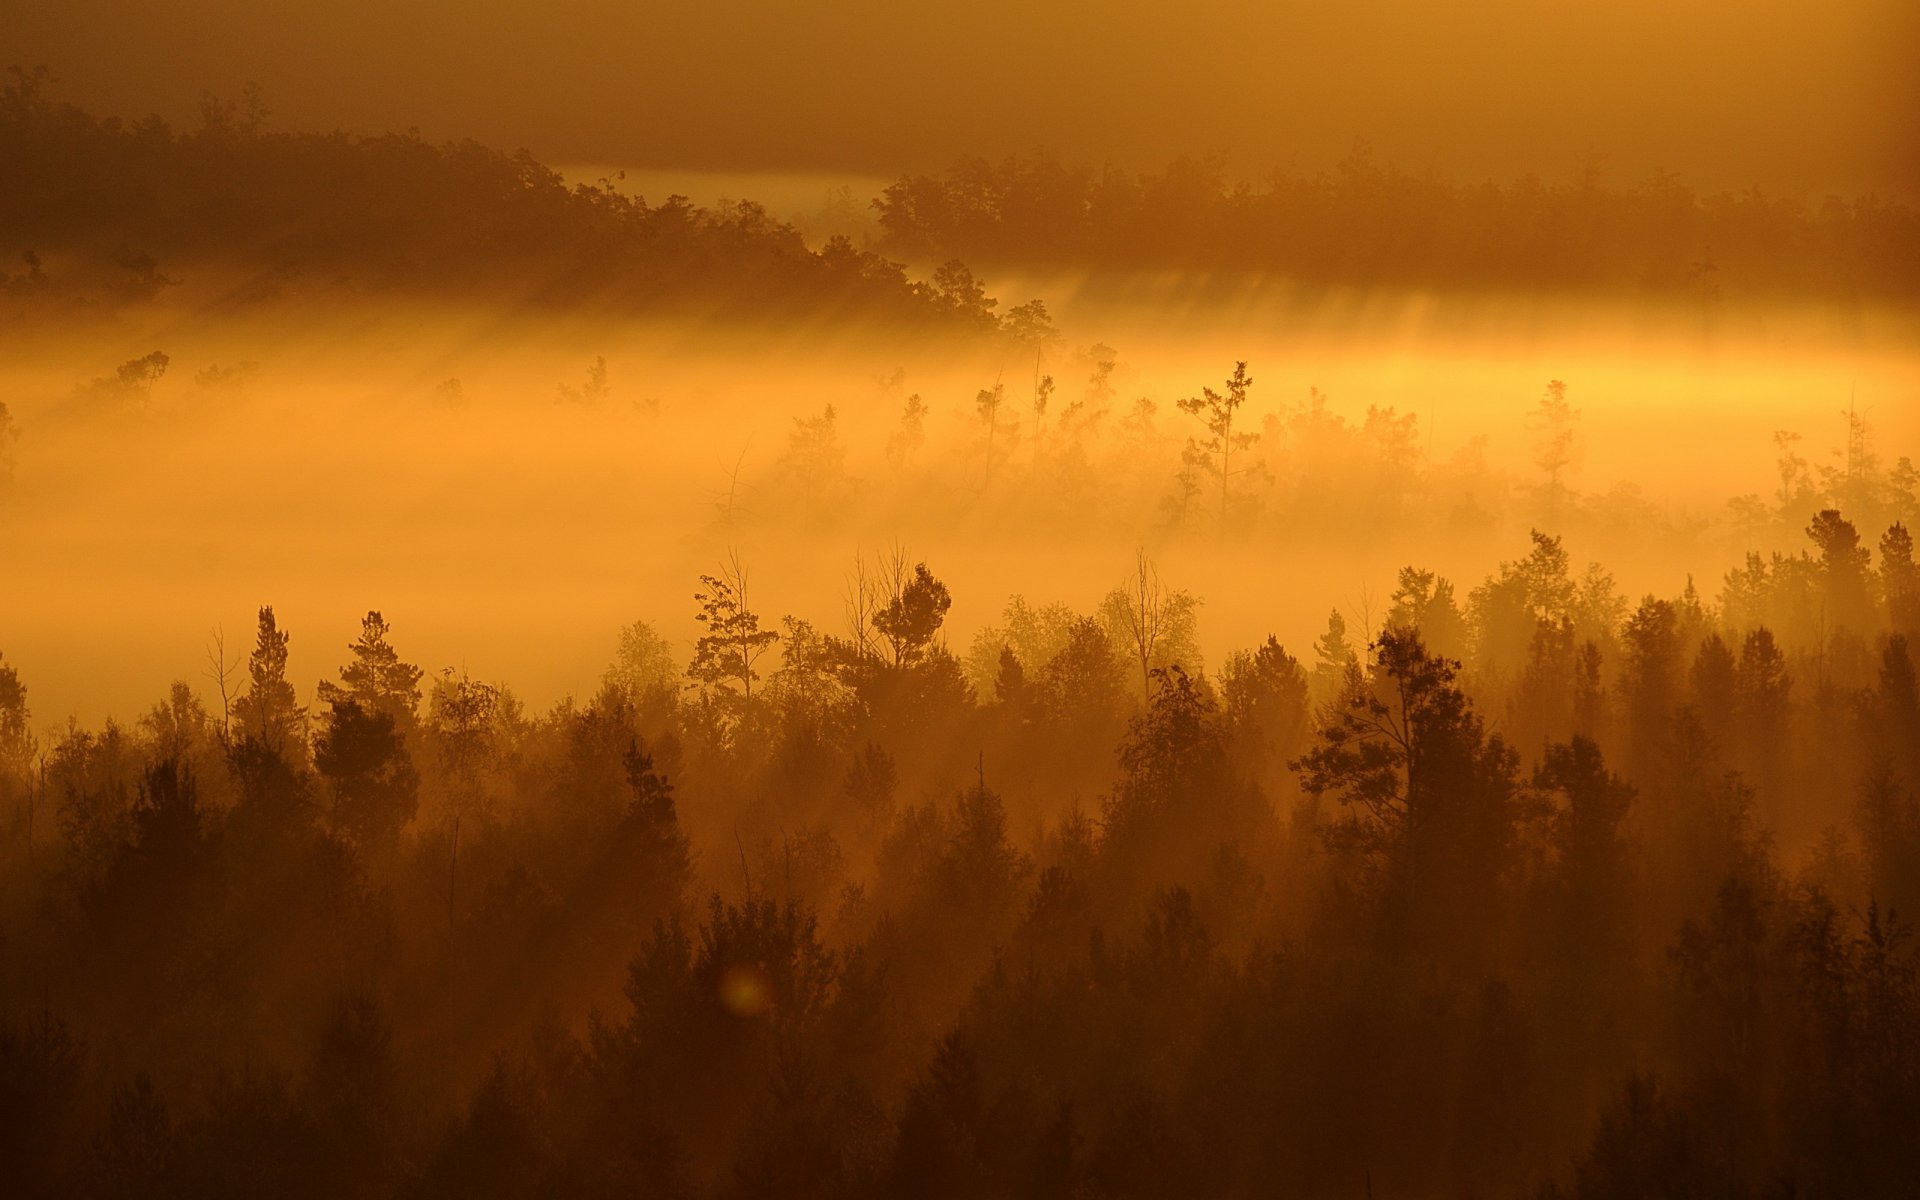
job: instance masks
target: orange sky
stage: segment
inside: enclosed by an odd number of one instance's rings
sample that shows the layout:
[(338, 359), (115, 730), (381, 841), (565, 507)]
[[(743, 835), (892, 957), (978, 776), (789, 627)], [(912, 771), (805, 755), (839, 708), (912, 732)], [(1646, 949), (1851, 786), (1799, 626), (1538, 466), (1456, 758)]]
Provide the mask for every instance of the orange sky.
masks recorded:
[(177, 0), (164, 6), (127, 0), (10, 0), (0, 25), (7, 60), (51, 67), (63, 95), (90, 109), (191, 119), (202, 89), (229, 94), (256, 80), (283, 128), (405, 129), (527, 148), (549, 161), (727, 169), (812, 169), (880, 173), (937, 166), (960, 154), (1051, 148), (1066, 156), (1153, 167), (1180, 153), (1219, 153), (1250, 176), (1279, 163), (1314, 170), (1336, 161), (1358, 137), (1398, 163), (1468, 175), (1569, 177), (1595, 157), (1614, 181), (1634, 182), (1663, 167), (1707, 188), (1760, 185), (1795, 194), (1920, 191), (1920, 8), (1910, 0), (1560, 0), (1361, 0), (1253, 5), (1240, 0), (1120, 0), (1099, 6), (1003, 0), (728, 0), (670, 5), (581, 0)]

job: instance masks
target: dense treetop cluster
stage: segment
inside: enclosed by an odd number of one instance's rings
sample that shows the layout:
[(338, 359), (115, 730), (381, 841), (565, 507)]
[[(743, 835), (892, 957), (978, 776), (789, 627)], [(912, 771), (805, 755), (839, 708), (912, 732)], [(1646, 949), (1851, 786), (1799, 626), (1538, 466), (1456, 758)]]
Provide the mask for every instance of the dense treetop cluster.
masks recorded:
[(943, 173), (902, 175), (874, 202), (889, 251), (912, 257), (961, 257), (974, 264), (1031, 264), (1116, 270), (1163, 269), (1274, 272), (1304, 284), (1578, 292), (1665, 297), (1712, 305), (1733, 299), (1914, 300), (1920, 272), (1920, 214), (1895, 201), (1830, 197), (1813, 206), (1758, 191), (1701, 195), (1667, 173), (1632, 188), (1607, 185), (1592, 171), (1572, 182), (1464, 183), (1381, 164), (1362, 145), (1331, 171), (1309, 175), (1279, 170), (1257, 184), (1233, 183), (1216, 161), (1183, 159), (1149, 174), (1069, 164), (1041, 154), (998, 161), (965, 159)]
[(373, 136), (276, 132), (267, 128), (257, 93), (236, 101), (208, 100), (200, 128), (186, 133), (152, 117), (135, 123), (95, 116), (45, 95), (42, 74), (16, 70), (0, 92), (0, 249), (12, 265), (0, 288), (23, 306), (110, 306), (152, 298), (181, 283), (213, 282), (223, 303), (240, 309), (322, 293), (470, 303), (482, 300), (562, 311), (587, 309), (723, 315), (831, 314), (965, 329), (994, 324), (983, 294), (962, 265), (952, 264), (930, 282), (912, 282), (903, 267), (839, 238), (814, 251), (791, 226), (751, 201), (704, 209), (677, 195), (652, 203), (619, 190), (614, 181), (572, 185), (524, 152), (510, 155), (469, 141), (435, 146), (414, 133)]

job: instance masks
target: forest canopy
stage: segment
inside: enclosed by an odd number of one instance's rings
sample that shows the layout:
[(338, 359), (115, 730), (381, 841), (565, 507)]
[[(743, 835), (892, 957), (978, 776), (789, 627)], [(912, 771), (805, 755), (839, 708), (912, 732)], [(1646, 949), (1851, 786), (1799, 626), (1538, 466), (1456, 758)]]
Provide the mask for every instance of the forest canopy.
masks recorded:
[[(667, 312), (686, 306), (742, 316), (829, 312), (944, 326), (959, 307), (950, 288), (910, 281), (903, 267), (838, 239), (811, 250), (797, 231), (751, 201), (705, 209), (676, 194), (653, 203), (621, 191), (612, 179), (572, 185), (524, 152), (509, 154), (468, 141), (434, 145), (413, 134), (289, 133), (270, 129), (257, 91), (235, 100), (206, 99), (200, 128), (181, 132), (154, 117), (132, 123), (95, 116), (46, 95), (44, 73), (15, 69), (0, 93), (0, 243), (16, 266), (0, 283), (20, 304), (61, 298), (99, 304), (150, 299), (190, 277), (212, 278), (233, 307), (332, 293), (400, 299), (480, 299), (558, 311)], [(961, 328), (977, 324), (985, 308), (958, 313)]]
[(1477, 585), (1407, 567), (1378, 623), (1355, 628), (1335, 609), (1321, 638), (1296, 653), (1271, 638), (1205, 666), (1192, 639), (1199, 597), (1165, 583), (1145, 552), (1093, 613), (1015, 599), (962, 663), (943, 634), (952, 595), (933, 567), (901, 550), (854, 566), (841, 619), (765, 614), (737, 554), (688, 588), (703, 634), (686, 654), (642, 620), (621, 631), (599, 690), (534, 713), (504, 684), (408, 661), (405, 622), (374, 610), (317, 687), (287, 671), (293, 631), (262, 606), (250, 648), (213, 645), (202, 684), (179, 681), (134, 723), (36, 725), (29, 681), (0, 662), (0, 1162), (16, 1195), (1204, 1196), (1359, 1193), (1615, 1198), (1665, 1194), (1901, 1196), (1920, 1145), (1920, 952), (1907, 917), (1920, 903), (1920, 573), (1905, 524), (1875, 534), (1824, 508), (1807, 524), (1805, 553), (1753, 560), (1708, 598), (1694, 588), (1631, 600), (1547, 532)]
[(1920, 212), (1893, 200), (1830, 196), (1814, 206), (1752, 190), (1701, 194), (1669, 172), (1628, 188), (1604, 183), (1594, 170), (1564, 183), (1528, 176), (1509, 182), (1462, 182), (1439, 174), (1410, 172), (1378, 159), (1362, 144), (1330, 170), (1311, 174), (1279, 169), (1254, 182), (1235, 182), (1215, 159), (1182, 158), (1156, 173), (1097, 168), (1040, 154), (998, 160), (964, 159), (943, 172), (902, 175), (875, 202), (887, 251), (905, 256), (960, 257), (977, 264), (1042, 264), (1054, 267), (1269, 272), (1311, 283), (1477, 290), (1520, 289), (1679, 297), (1913, 301), (1920, 296)]

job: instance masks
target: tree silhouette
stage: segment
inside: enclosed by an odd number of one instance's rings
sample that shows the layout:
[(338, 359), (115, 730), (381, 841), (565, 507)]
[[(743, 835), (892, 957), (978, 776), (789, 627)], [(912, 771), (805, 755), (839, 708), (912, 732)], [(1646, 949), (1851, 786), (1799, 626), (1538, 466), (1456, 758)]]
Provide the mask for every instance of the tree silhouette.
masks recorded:
[(778, 639), (777, 631), (760, 629), (759, 618), (748, 606), (748, 574), (736, 553), (723, 564), (718, 575), (701, 575), (704, 590), (693, 595), (700, 608), (695, 617), (705, 631), (697, 641), (687, 675), (709, 700), (720, 699), (739, 716), (752, 705), (752, 684), (760, 677), (754, 665)]
[(1529, 415), (1529, 430), (1535, 434), (1534, 461), (1545, 477), (1545, 512), (1549, 522), (1557, 519), (1567, 493), (1566, 478), (1579, 461), (1576, 427), (1581, 413), (1567, 400), (1567, 385), (1561, 380), (1551, 380), (1535, 408)]
[(418, 774), (402, 740), (394, 712), (364, 708), (359, 700), (344, 696), (335, 702), (315, 742), (314, 765), (331, 786), (334, 794), (331, 819), (332, 826), (366, 845), (389, 845), (417, 812)]
[(1879, 545), (1881, 558), (1879, 585), (1885, 601), (1888, 618), (1894, 630), (1906, 634), (1911, 638), (1920, 638), (1920, 565), (1916, 565), (1912, 536), (1904, 524), (1895, 521), (1882, 536)]
[(933, 644), (952, 602), (948, 588), (932, 575), (924, 562), (913, 566), (911, 578), (899, 577), (886, 602), (871, 616), (872, 625), (884, 638), (891, 652), (894, 667), (912, 666), (922, 660)]
[(999, 415), (1005, 399), (1004, 385), (998, 382), (990, 389), (981, 389), (977, 392), (975, 405), (977, 414), (985, 428), (984, 459), (982, 482), (983, 489), (990, 484), (994, 460), (994, 445), (1000, 429)]
[(1257, 432), (1234, 432), (1235, 417), (1245, 404), (1253, 381), (1246, 373), (1246, 361), (1239, 361), (1223, 392), (1204, 387), (1200, 396), (1181, 399), (1178, 407), (1202, 422), (1207, 434), (1204, 439), (1189, 438), (1188, 451), (1219, 481), (1221, 521), (1224, 527), (1229, 512), (1229, 484), (1236, 472), (1232, 465), (1234, 455), (1251, 448), (1260, 438)]
[(290, 635), (279, 628), (272, 606), (263, 606), (259, 611), (255, 646), (247, 661), (248, 690), (239, 698), (236, 712), (241, 738), (254, 740), (273, 753), (296, 763), (303, 757), (306, 713), (286, 675)]
[(1157, 667), (1181, 665), (1197, 671), (1199, 665), (1194, 633), (1199, 602), (1186, 590), (1167, 590), (1161, 582), (1158, 571), (1143, 548), (1136, 551), (1134, 572), (1125, 586), (1110, 593), (1102, 604), (1101, 615), (1110, 627), (1116, 643), (1123, 646), (1139, 665), (1143, 700), (1151, 700), (1152, 671)]
[[(1455, 679), (1457, 664), (1429, 655), (1417, 633), (1387, 629), (1375, 644), (1371, 673), (1356, 677), (1320, 732), (1318, 743), (1295, 763), (1304, 789), (1313, 796), (1332, 794), (1346, 811), (1321, 831), (1329, 846), (1358, 860), (1366, 874), (1382, 882), (1409, 931), (1424, 930), (1435, 949), (1483, 960), (1488, 950), (1484, 940), (1496, 900), (1512, 873), (1521, 807), (1516, 781), (1517, 757), (1498, 734), (1490, 735)], [(1470, 925), (1481, 928), (1477, 938), (1463, 935)]]
[(318, 700), (336, 707), (350, 700), (370, 714), (385, 714), (403, 734), (413, 726), (422, 696), (420, 682), (424, 674), (421, 668), (402, 660), (388, 639), (391, 631), (379, 611), (370, 611), (363, 618), (360, 636), (348, 647), (354, 659), (341, 669), (339, 685), (323, 679), (317, 689)]

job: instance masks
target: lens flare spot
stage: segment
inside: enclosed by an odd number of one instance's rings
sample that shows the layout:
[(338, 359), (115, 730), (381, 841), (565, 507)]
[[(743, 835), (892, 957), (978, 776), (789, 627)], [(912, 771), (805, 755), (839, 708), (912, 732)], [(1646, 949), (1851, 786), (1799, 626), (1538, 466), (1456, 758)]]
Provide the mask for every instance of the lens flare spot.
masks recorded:
[(750, 1017), (761, 1015), (771, 1008), (771, 990), (764, 974), (759, 968), (749, 965), (737, 965), (727, 969), (720, 981), (719, 998), (723, 1006), (735, 1016)]

